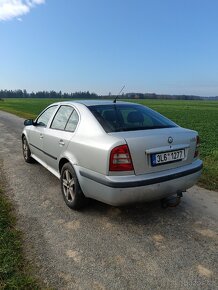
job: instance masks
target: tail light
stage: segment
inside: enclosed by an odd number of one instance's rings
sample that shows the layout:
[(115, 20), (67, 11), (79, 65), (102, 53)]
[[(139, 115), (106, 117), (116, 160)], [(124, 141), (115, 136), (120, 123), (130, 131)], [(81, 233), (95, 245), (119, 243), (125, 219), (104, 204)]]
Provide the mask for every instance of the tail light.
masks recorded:
[(112, 171), (131, 171), (133, 170), (133, 166), (131, 157), (128, 146), (126, 145), (123, 145), (116, 147), (111, 151), (110, 158), (109, 170)]
[(196, 147), (194, 157), (195, 158), (199, 156), (199, 153), (200, 139), (198, 135), (196, 138)]

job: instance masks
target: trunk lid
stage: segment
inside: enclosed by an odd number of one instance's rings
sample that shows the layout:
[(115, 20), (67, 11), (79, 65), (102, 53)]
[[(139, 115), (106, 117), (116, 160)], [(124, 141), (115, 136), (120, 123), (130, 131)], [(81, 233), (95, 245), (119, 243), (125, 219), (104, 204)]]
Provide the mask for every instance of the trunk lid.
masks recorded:
[[(192, 163), (194, 156), (196, 144), (196, 140), (197, 132), (179, 127), (173, 127), (175, 128), (155, 129), (149, 130), (145, 130), (122, 132), (118, 132), (108, 133), (111, 135), (124, 138), (129, 148), (132, 159), (135, 172), (136, 175), (144, 174), (149, 173), (161, 171), (182, 166)], [(161, 163), (157, 165), (152, 165), (153, 162), (152, 159), (156, 158), (156, 154), (160, 154), (162, 153), (169, 152), (171, 153), (177, 151), (183, 151), (182, 154), (184, 154), (183, 159), (175, 161), (170, 161), (166, 163)], [(168, 138), (172, 138), (171, 140)], [(172, 141), (172, 143), (168, 142)]]

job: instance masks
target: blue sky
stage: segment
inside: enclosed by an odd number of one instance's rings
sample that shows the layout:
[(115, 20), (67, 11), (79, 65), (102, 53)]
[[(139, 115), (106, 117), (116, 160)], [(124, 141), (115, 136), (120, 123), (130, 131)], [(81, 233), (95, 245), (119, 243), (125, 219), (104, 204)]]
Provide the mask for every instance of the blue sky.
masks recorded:
[(218, 96), (218, 0), (52, 0), (0, 0), (0, 89), (27, 89), (28, 91), (53, 90), (65, 92), (86, 91), (95, 92), (99, 94), (118, 93), (121, 87), (125, 84), (125, 92), (149, 92), (173, 94), (192, 94), (204, 96)]

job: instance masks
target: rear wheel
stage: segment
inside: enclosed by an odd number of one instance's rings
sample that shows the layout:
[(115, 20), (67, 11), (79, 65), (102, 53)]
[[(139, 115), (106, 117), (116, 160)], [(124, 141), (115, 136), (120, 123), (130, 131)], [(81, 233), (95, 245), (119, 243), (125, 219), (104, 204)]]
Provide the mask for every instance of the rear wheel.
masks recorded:
[(31, 152), (26, 138), (25, 135), (22, 139), (22, 145), (24, 160), (28, 163), (34, 163), (35, 161), (31, 156)]
[(68, 207), (72, 209), (81, 209), (85, 205), (87, 200), (84, 195), (80, 187), (75, 171), (70, 163), (66, 163), (63, 167), (61, 171), (61, 180), (60, 178), (61, 184), (61, 188), (64, 200)]

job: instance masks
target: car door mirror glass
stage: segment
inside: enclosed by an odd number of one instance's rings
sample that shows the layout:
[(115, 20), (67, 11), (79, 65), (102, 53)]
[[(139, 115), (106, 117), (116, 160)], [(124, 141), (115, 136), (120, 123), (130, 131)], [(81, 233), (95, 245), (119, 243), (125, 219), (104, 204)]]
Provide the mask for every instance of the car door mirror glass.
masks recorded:
[(34, 123), (33, 119), (28, 119), (24, 121), (24, 125), (27, 126), (34, 125)]

